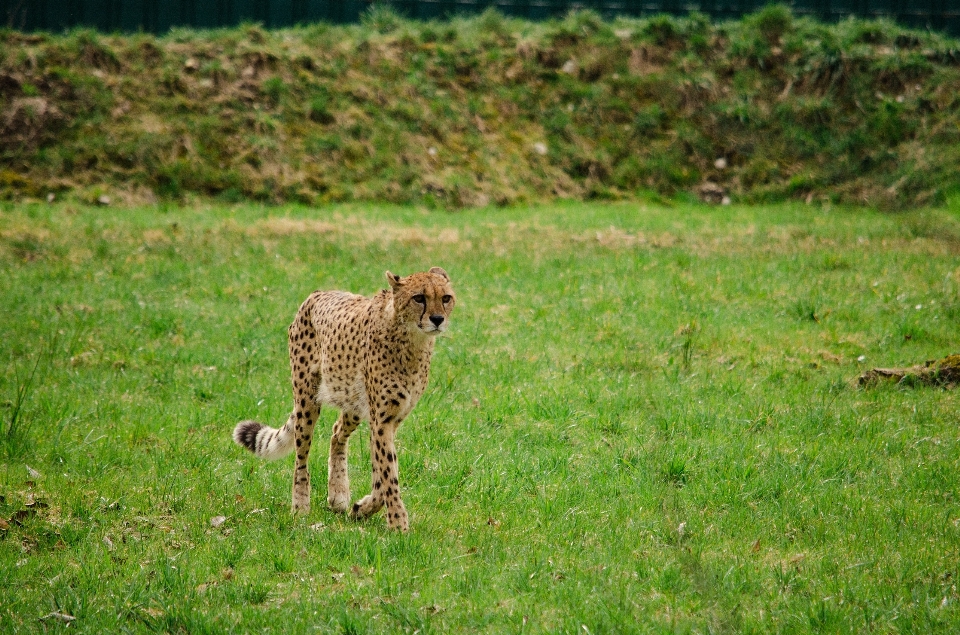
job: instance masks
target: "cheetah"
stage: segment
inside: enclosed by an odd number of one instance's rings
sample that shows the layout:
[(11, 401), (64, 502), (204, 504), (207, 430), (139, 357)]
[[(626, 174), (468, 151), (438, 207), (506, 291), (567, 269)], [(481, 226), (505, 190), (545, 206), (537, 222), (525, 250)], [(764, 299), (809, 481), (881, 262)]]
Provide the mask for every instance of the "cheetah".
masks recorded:
[[(309, 513), (311, 488), (308, 459), (314, 429), (322, 403), (340, 409), (331, 437), (328, 470), (328, 506), (337, 513), (348, 512), (354, 519), (367, 518), (386, 506), (387, 527), (404, 531), (409, 529), (408, 515), (400, 495), (395, 435), (402, 421), (411, 412), (426, 388), (435, 338), (447, 330), (456, 301), (447, 272), (436, 266), (428, 271), (401, 277), (386, 271), (390, 287), (369, 298), (342, 291), (316, 291), (303, 302), (288, 330), (294, 407), (285, 424), (278, 430), (252, 420), (239, 422), (232, 433), (234, 441), (264, 459), (278, 459), (296, 450), (292, 492), (292, 513)], [(369, 421), (372, 467), (372, 492), (350, 507), (350, 488), (347, 467), (347, 445), (349, 437), (362, 421)]]

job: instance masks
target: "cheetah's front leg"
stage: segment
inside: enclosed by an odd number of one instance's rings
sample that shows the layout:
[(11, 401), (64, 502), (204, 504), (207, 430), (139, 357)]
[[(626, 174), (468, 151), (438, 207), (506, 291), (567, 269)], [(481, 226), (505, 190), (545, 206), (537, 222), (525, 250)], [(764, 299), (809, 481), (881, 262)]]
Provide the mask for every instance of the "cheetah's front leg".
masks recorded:
[(353, 505), (351, 517), (360, 518), (370, 516), (386, 505), (387, 528), (408, 531), (409, 527), (408, 515), (400, 496), (398, 474), (398, 463), (394, 439), (399, 422), (391, 424), (376, 423), (371, 421), (372, 492)]

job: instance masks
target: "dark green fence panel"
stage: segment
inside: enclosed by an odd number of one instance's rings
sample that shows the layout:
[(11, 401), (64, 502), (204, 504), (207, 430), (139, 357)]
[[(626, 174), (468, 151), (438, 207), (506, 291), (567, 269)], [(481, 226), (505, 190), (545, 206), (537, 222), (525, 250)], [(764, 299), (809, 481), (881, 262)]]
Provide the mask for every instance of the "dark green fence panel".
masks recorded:
[[(177, 26), (208, 28), (231, 26), (244, 22), (260, 23), (269, 28), (320, 21), (335, 23), (356, 22), (372, 3), (367, 0), (0, 0), (0, 18), (8, 27), (28, 31), (44, 30), (56, 32), (76, 26), (92, 27), (105, 32), (120, 31), (128, 32), (143, 31), (161, 33)], [(506, 14), (536, 20), (559, 16), (573, 9), (593, 9), (608, 19), (619, 15), (650, 16), (660, 13), (683, 14), (697, 10), (719, 19), (735, 18), (763, 7), (768, 0), (582, 0), (575, 2), (564, 0), (394, 0), (391, 5), (403, 15), (422, 20), (440, 19), (459, 14), (474, 14), (492, 6)], [(906, 25), (945, 31), (960, 36), (960, 0), (795, 0), (790, 3), (796, 13), (834, 21), (853, 15), (865, 17), (891, 17)]]

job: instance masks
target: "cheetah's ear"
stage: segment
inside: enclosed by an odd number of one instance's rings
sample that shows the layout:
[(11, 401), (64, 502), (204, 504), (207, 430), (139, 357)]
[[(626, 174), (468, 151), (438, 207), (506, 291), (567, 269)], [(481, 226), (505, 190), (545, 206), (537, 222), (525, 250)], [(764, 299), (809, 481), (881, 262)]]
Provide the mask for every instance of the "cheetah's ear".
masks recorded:
[(401, 277), (386, 270), (385, 275), (389, 283), (393, 289), (397, 289), (401, 284)]
[(432, 267), (429, 271), (430, 274), (436, 274), (441, 276), (449, 282), (450, 278), (446, 271), (439, 267)]

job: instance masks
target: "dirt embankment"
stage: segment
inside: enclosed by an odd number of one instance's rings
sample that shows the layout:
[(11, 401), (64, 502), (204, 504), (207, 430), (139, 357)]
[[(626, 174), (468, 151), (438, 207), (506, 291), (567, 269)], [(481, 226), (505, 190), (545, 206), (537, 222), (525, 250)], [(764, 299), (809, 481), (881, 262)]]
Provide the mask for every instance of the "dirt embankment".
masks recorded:
[(312, 26), (269, 33), (255, 26), (210, 32), (176, 31), (166, 36), (106, 36), (83, 30), (55, 36), (0, 32), (0, 199), (68, 194), (94, 201), (106, 195), (145, 200), (207, 194), (225, 199), (311, 202), (373, 200), (458, 206), (496, 204), (548, 198), (623, 198), (650, 191), (671, 195), (684, 191), (712, 202), (823, 198), (892, 207), (931, 203), (960, 187), (960, 54), (957, 41), (880, 22), (850, 21), (828, 26), (795, 17), (776, 6), (737, 22), (712, 24), (700, 16), (604, 22), (591, 13), (574, 13), (562, 21), (534, 24), (491, 13), (447, 23), (410, 23), (379, 9), (359, 27)]

